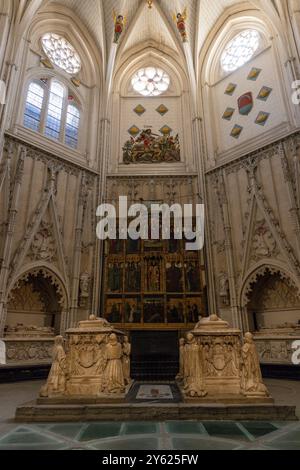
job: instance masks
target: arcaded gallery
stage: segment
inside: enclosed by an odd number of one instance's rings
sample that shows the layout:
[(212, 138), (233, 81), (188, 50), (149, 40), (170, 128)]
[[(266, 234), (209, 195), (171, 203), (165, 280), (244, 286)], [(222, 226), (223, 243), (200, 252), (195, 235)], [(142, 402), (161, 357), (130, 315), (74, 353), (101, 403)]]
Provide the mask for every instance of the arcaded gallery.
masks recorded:
[(300, 450), (300, 225), (300, 0), (0, 0), (0, 450), (36, 450), (157, 451), (244, 450)]

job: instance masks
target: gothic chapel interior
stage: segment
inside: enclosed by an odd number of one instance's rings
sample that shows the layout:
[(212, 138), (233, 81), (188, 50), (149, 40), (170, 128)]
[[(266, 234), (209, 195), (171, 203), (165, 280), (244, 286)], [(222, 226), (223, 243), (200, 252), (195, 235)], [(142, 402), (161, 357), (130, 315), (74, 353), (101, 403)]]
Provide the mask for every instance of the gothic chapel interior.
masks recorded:
[[(198, 322), (199, 316), (217, 314), (233, 327), (253, 332), (262, 365), (273, 369), (291, 366), (292, 344), (300, 335), (300, 97), (298, 90), (300, 75), (300, 0), (180, 0), (176, 1), (162, 0), (0, 0), (0, 337), (6, 345), (7, 365), (50, 365), (54, 338), (93, 314), (106, 320), (129, 334), (132, 346), (132, 378), (174, 379), (178, 368), (178, 339)], [(109, 203), (118, 207), (119, 196), (127, 196), (130, 204), (205, 204), (205, 243), (203, 251), (186, 251), (184, 240), (99, 240), (96, 235), (98, 204)]]

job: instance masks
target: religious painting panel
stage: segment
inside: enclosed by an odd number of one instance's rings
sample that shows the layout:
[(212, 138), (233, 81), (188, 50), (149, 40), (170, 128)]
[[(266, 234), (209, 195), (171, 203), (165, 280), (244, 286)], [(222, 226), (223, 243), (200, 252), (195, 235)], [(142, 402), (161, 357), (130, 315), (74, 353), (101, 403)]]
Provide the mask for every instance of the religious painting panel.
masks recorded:
[(162, 262), (162, 258), (158, 256), (154, 256), (150, 257), (146, 257), (144, 260), (144, 284), (146, 292), (152, 293), (159, 292), (163, 292), (163, 281)]
[(113, 293), (119, 293), (123, 292), (123, 279), (124, 267), (124, 263), (119, 261), (113, 260), (112, 260), (108, 263), (107, 276), (107, 288), (108, 292)]
[(142, 317), (141, 297), (131, 298), (128, 297), (124, 299), (124, 322), (127, 324), (137, 324), (141, 323)]
[(130, 257), (132, 258), (127, 258), (125, 265), (125, 292), (132, 293), (137, 293), (141, 291), (141, 264), (138, 257)]
[(201, 291), (201, 276), (199, 259), (194, 257), (185, 261), (185, 283), (186, 291), (190, 293), (197, 293)]
[(147, 297), (145, 298), (144, 299), (144, 323), (152, 324), (159, 323), (165, 323), (165, 319), (164, 310), (165, 312), (164, 303), (164, 298), (160, 297), (149, 298)]
[(190, 297), (186, 298), (186, 314), (187, 322), (190, 323), (197, 323), (199, 320), (199, 316), (201, 316), (203, 312), (202, 303), (202, 297), (198, 296), (200, 297)]
[(113, 324), (116, 323), (122, 323), (123, 321), (123, 300), (120, 296), (119, 298), (107, 298), (106, 303), (106, 314), (105, 316), (108, 321)]
[(183, 272), (183, 263), (179, 257), (171, 257), (171, 256), (167, 258), (166, 267), (166, 282), (167, 292), (174, 293), (184, 292), (183, 281), (184, 277)]
[(185, 323), (184, 301), (185, 300), (181, 297), (176, 298), (172, 297), (169, 297), (167, 301), (167, 321), (169, 324), (176, 323)]

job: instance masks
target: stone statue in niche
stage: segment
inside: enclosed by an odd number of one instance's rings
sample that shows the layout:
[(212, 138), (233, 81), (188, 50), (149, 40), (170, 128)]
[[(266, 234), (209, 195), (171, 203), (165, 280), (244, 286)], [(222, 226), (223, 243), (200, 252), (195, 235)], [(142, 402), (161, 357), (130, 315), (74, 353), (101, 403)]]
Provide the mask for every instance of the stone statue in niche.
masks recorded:
[(124, 393), (125, 389), (125, 383), (123, 370), (122, 357), (123, 355), (122, 346), (114, 332), (109, 336), (108, 343), (106, 346), (105, 351), (106, 366), (104, 372), (103, 384), (103, 388), (102, 392), (110, 394), (120, 394)]
[(260, 366), (259, 358), (253, 336), (251, 333), (246, 333), (244, 339), (244, 345), (242, 348), (242, 380), (241, 387), (244, 395), (249, 396), (269, 396), (268, 391), (263, 382)]
[(185, 373), (184, 389), (187, 396), (194, 397), (204, 397), (208, 394), (204, 389), (203, 362), (202, 351), (201, 347), (198, 343), (196, 337), (191, 333), (187, 333), (187, 342), (185, 346), (185, 350), (184, 375)]
[(230, 290), (228, 277), (226, 273), (221, 273), (221, 274), (219, 278), (219, 293), (221, 301), (224, 306), (229, 306), (230, 304)]
[(122, 359), (123, 367), (123, 372), (125, 384), (127, 385), (131, 383), (130, 370), (131, 363), (130, 359), (131, 353), (131, 345), (127, 336), (124, 337), (123, 350), (123, 355)]
[(90, 275), (86, 272), (81, 274), (80, 279), (80, 307), (85, 308), (83, 307), (87, 307), (89, 297), (90, 293), (90, 280), (91, 282)]
[(46, 385), (42, 387), (40, 394), (41, 397), (49, 397), (57, 395), (62, 395), (65, 393), (66, 385), (66, 369), (67, 371), (66, 362), (66, 356), (64, 348), (64, 341), (62, 336), (57, 336), (55, 339), (53, 354), (53, 361), (52, 365)]
[(124, 145), (123, 150), (123, 162), (126, 164), (134, 164), (169, 163), (180, 162), (180, 148), (179, 137), (178, 133), (175, 137), (170, 134), (160, 136), (152, 133), (151, 129), (147, 129), (140, 132), (140, 134), (135, 138), (131, 137)]

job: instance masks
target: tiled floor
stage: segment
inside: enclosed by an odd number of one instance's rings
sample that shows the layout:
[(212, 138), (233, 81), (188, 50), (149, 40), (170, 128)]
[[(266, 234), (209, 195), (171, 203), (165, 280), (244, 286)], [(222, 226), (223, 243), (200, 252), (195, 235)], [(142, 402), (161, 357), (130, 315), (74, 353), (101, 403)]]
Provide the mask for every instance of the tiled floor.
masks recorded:
[[(0, 385), (0, 450), (30, 449), (35, 450), (73, 449), (92, 450), (195, 450), (215, 449), (242, 450), (251, 449), (270, 450), (295, 449), (300, 450), (300, 423), (240, 422), (196, 422), (192, 421), (153, 423), (146, 422), (128, 423), (114, 423), (34, 424), (17, 425), (12, 421), (15, 406), (35, 398), (41, 385), (40, 382), (18, 384)], [(300, 382), (273, 381), (268, 381), (268, 385), (273, 395), (278, 403), (297, 404), (298, 414), (300, 418)]]

